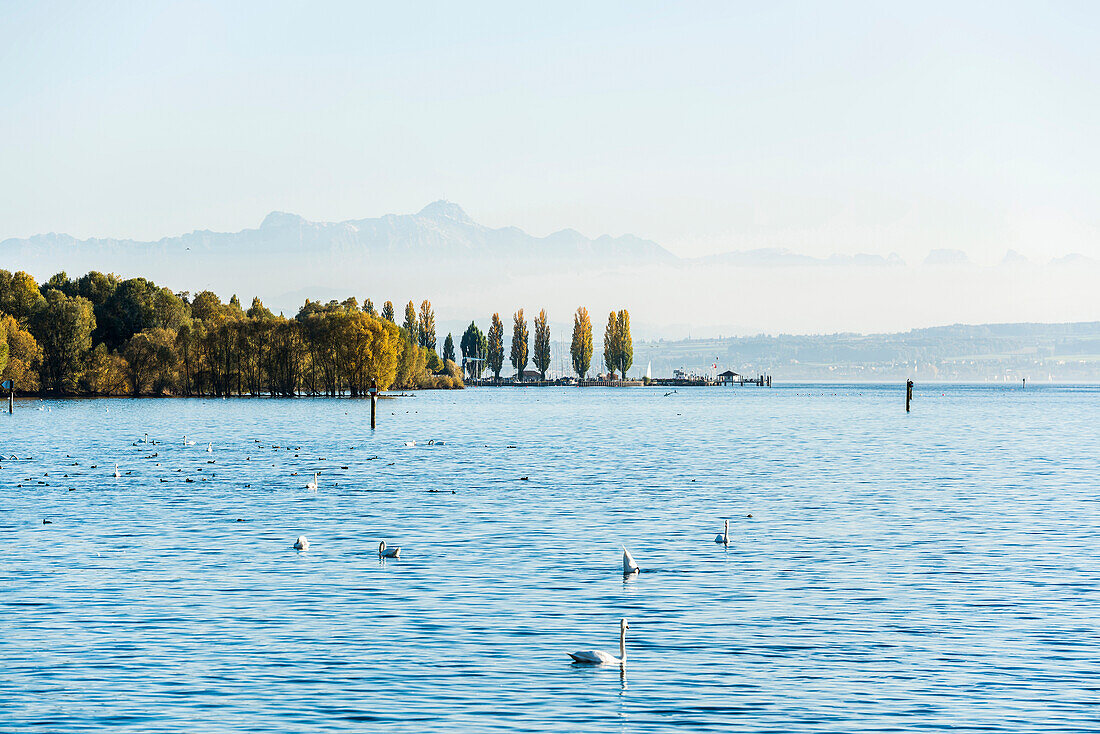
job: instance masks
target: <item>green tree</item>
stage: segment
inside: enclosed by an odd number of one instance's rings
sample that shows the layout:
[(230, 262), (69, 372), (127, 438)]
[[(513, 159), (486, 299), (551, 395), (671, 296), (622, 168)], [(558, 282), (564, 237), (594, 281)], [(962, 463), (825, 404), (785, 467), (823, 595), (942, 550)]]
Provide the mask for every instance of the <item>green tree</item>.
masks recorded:
[(70, 280), (65, 272), (61, 271), (53, 276), (42, 286), (41, 290), (54, 289), (59, 290), (67, 295), (74, 295), (74, 283)]
[(442, 357), (445, 363), (448, 360), (455, 362), (455, 353), (453, 337), (451, 333), (448, 333), (444, 343)]
[(610, 378), (614, 379), (619, 363), (619, 356), (618, 317), (616, 311), (611, 311), (605, 329), (603, 341), (603, 347), (604, 361)]
[(437, 343), (435, 317), (430, 301), (424, 300), (420, 307), (418, 323), (418, 340), (419, 346), (435, 351)]
[(144, 394), (151, 389), (154, 394), (160, 394), (171, 386), (171, 373), (175, 363), (175, 356), (173, 348), (176, 334), (169, 329), (154, 329), (136, 334), (126, 343), (121, 353), (126, 363), (126, 375), (130, 388), (130, 393), (136, 397)]
[(237, 295), (233, 294), (229, 302), (228, 307), (232, 312), (232, 316), (244, 317), (245, 315), (242, 305)]
[(416, 309), (412, 301), (407, 304), (405, 311), (405, 320), (402, 326), (406, 333), (408, 338), (412, 340), (414, 344), (419, 344), (419, 324)]
[(624, 308), (618, 312), (616, 333), (617, 341), (617, 364), (624, 380), (633, 363), (633, 351), (629, 312)]
[(510, 360), (516, 371), (517, 379), (522, 380), (524, 371), (528, 362), (528, 346), (529, 332), (522, 307), (513, 316), (513, 332), (511, 345)]
[(258, 297), (254, 297), (251, 305), (246, 314), (247, 318), (255, 320), (266, 321), (272, 320), (276, 318), (274, 314), (269, 309), (265, 307), (263, 303)]
[(544, 380), (551, 361), (551, 337), (546, 312), (542, 309), (535, 321), (535, 331), (533, 349), (533, 362), (540, 375), (540, 380)]
[(382, 318), (390, 322), (395, 324), (395, 313), (393, 305), (391, 301), (385, 301), (382, 312)]
[(483, 332), (472, 321), (463, 334), (460, 341), (460, 348), (462, 356), (462, 366), (472, 377), (479, 377), (485, 366), (485, 362), (488, 351), (488, 342)]
[(503, 324), (498, 313), (494, 313), (492, 317), (491, 324), (488, 334), (488, 364), (496, 379), (499, 380), (501, 371), (503, 366), (504, 352), (503, 343)]
[(571, 355), (574, 370), (582, 381), (590, 368), (593, 349), (592, 326), (590, 318), (586, 308), (580, 306), (575, 313), (574, 326), (571, 347)]
[(51, 289), (46, 292), (45, 305), (34, 314), (34, 333), (43, 351), (40, 373), (42, 387), (49, 392), (58, 393), (74, 392), (85, 355), (93, 349), (92, 332), (96, 326), (91, 302), (81, 297), (67, 297), (60, 291)]

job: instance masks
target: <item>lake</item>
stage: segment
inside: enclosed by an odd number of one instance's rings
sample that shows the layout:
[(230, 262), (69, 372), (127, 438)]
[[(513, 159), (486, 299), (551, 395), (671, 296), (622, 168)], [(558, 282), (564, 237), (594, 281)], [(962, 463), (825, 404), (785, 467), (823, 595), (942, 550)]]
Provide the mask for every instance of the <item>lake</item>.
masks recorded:
[[(889, 731), (1099, 731), (1100, 663), (1100, 388), (1093, 386), (948, 386), (917, 383), (912, 414), (904, 413), (904, 385), (789, 385), (773, 387), (652, 389), (486, 388), (380, 401), (378, 431), (369, 431), (369, 402), (346, 399), (130, 400), (17, 401), (15, 416), (0, 415), (0, 525), (4, 540), (0, 585), (0, 731), (389, 731), (782, 732)], [(566, 653), (595, 647), (617, 655), (620, 617), (629, 619), (626, 666), (574, 666)], [(644, 570), (625, 580), (620, 570), (624, 544)], [(402, 548), (400, 559), (379, 559), (382, 540)], [(727, 517), (732, 531), (728, 548), (713, 542)], [(308, 552), (291, 548), (298, 534), (309, 537)], [(304, 486), (319, 471), (317, 492)]]

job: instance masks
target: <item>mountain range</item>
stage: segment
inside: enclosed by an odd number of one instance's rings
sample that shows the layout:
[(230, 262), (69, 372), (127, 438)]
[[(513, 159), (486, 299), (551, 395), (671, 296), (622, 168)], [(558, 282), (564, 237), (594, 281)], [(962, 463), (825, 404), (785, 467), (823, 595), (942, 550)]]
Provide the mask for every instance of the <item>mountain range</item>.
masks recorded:
[(1079, 254), (1051, 260), (1049, 269), (1009, 251), (1000, 266), (980, 267), (959, 250), (932, 250), (922, 264), (909, 265), (898, 255), (851, 254), (816, 257), (778, 248), (759, 248), (695, 258), (681, 258), (654, 242), (630, 235), (589, 238), (569, 228), (539, 238), (514, 227), (493, 228), (474, 222), (458, 204), (438, 200), (415, 213), (333, 222), (312, 222), (292, 213), (272, 212), (257, 227), (234, 232), (197, 231), (153, 241), (105, 238), (81, 239), (54, 233), (0, 241), (0, 269), (28, 271), (41, 281), (62, 270), (75, 277), (91, 270), (145, 277), (178, 291), (212, 290), (224, 298), (236, 293), (246, 300), (257, 294), (272, 308), (293, 314), (306, 298), (324, 301), (354, 296), (398, 303), (431, 298), (441, 319), (466, 320), (522, 307), (535, 311), (544, 307), (564, 322), (579, 304), (596, 311), (626, 306), (656, 334), (689, 333), (692, 325), (714, 333), (756, 333), (762, 330), (806, 331), (885, 330), (954, 321), (1041, 320), (1087, 320), (1096, 316), (1089, 297), (1099, 263)]

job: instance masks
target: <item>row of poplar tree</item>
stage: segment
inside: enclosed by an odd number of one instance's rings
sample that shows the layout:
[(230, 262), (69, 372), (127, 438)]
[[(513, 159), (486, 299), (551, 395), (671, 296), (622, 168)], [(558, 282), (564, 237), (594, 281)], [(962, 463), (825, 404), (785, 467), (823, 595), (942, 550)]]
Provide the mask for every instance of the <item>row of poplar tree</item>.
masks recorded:
[(403, 325), (396, 324), (393, 304), (387, 300), (379, 315), (369, 298), (361, 308), (355, 298), (324, 304), (307, 300), (293, 319), (272, 313), (257, 297), (246, 311), (235, 295), (225, 304), (213, 292), (177, 293), (142, 278), (125, 279), (93, 271), (75, 280), (60, 272), (40, 286), (29, 273), (0, 270), (0, 378), (14, 380), (18, 392), (63, 395), (134, 395), (230, 396), (239, 395), (364, 395), (373, 381), (381, 388), (462, 388), (462, 374), (455, 362), (453, 339), (448, 335), (441, 358), (436, 351), (435, 316), (430, 302), (407, 303)]
[[(493, 313), (487, 335), (472, 321), (461, 337), (460, 346), (464, 367), (468, 375), (478, 378), (487, 369), (498, 381), (504, 364), (504, 325), (498, 313)], [(551, 361), (551, 336), (546, 311), (541, 309), (534, 323), (535, 330), (533, 348), (530, 356), (528, 348), (529, 331), (523, 309), (519, 309), (513, 316), (510, 361), (518, 378), (522, 379), (530, 358), (541, 380), (545, 380)], [(603, 359), (609, 378), (614, 379), (618, 372), (624, 379), (633, 362), (633, 351), (629, 312), (625, 309), (610, 312), (603, 336)], [(593, 352), (593, 331), (590, 317), (586, 308), (580, 306), (575, 313), (570, 351), (573, 370), (580, 379), (584, 379), (591, 369)]]

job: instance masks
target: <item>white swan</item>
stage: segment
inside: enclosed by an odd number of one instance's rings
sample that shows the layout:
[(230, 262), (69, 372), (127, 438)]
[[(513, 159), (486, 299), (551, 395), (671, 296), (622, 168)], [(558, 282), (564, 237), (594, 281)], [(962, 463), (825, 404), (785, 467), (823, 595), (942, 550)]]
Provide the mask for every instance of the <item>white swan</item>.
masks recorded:
[(381, 541), (379, 547), (379, 556), (385, 558), (399, 558), (401, 549), (400, 547), (387, 548), (385, 541)]
[(308, 550), (310, 546), (308, 539), (304, 536), (298, 536), (293, 546), (294, 549), (302, 551)]
[(416, 446), (416, 442), (414, 441), (408, 441), (404, 442), (404, 447), (414, 447)]
[(312, 480), (307, 482), (306, 488), (310, 490), (317, 490), (318, 486), (318, 475), (319, 474), (315, 473)]
[(115, 467), (114, 476), (115, 478), (119, 478), (122, 476), (121, 475), (118, 468), (118, 464), (116, 462)]
[(623, 547), (623, 575), (630, 575), (640, 572), (640, 568), (630, 553)]
[(618, 658), (604, 651), (596, 650), (580, 651), (569, 653), (574, 662), (586, 664), (625, 664), (626, 657), (625, 652), (625, 640), (626, 630), (630, 628), (625, 618), (620, 620), (620, 655)]
[(208, 443), (208, 447), (206, 451), (209, 453), (212, 453), (212, 442), (210, 443)]
[(724, 531), (716, 536), (714, 542), (718, 544), (727, 545), (729, 544), (729, 521), (727, 518), (724, 523)]
[(188, 442), (187, 437), (186, 434), (183, 438), (183, 442), (185, 446), (191, 446), (195, 445), (196, 442), (193, 440), (189, 441)]

